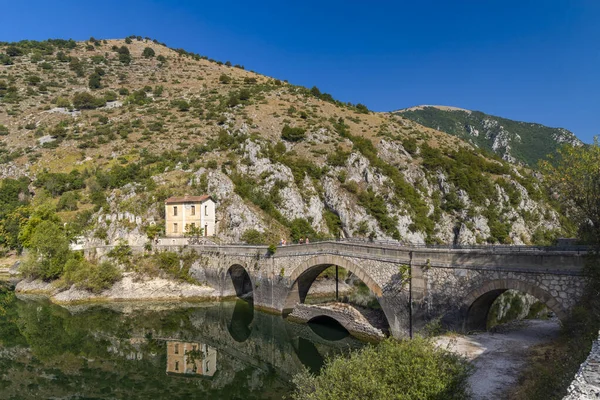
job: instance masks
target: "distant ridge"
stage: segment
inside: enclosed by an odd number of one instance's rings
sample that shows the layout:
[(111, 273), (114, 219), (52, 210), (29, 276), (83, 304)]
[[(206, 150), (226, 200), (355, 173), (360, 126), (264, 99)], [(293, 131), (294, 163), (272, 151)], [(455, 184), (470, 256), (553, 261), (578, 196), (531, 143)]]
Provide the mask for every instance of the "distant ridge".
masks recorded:
[(393, 112), (396, 114), (428, 127), (456, 136), (478, 147), (495, 153), (508, 162), (535, 167), (540, 160), (555, 152), (559, 146), (565, 143), (576, 145), (582, 145), (581, 141), (571, 132), (563, 128), (552, 128), (540, 124), (517, 121), (491, 115), (478, 111), (473, 111), (451, 106), (429, 105), (420, 105)]

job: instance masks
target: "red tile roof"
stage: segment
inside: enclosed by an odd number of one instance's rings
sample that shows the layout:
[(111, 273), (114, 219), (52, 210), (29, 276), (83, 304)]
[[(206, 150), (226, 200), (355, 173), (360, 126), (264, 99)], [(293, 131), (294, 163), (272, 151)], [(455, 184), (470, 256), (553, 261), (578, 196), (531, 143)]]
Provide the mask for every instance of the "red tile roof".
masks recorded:
[(209, 199), (213, 200), (212, 199), (211, 196), (207, 195), (195, 196), (189, 196), (187, 195), (183, 197), (171, 197), (165, 200), (165, 204), (182, 203), (201, 203)]

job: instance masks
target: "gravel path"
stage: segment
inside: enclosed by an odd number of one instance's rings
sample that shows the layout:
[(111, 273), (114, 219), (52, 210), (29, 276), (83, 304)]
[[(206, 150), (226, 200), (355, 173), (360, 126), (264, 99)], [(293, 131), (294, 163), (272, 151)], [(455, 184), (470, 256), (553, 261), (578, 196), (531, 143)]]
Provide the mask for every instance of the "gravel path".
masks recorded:
[(529, 347), (550, 341), (558, 337), (560, 329), (559, 321), (553, 320), (527, 320), (505, 325), (500, 332), (487, 332), (465, 336), (443, 336), (436, 339), (439, 345), (466, 356), (469, 360), (473, 360), (476, 369), (470, 380), (474, 400), (496, 400), (505, 399), (507, 391), (516, 383), (520, 373), (526, 365)]

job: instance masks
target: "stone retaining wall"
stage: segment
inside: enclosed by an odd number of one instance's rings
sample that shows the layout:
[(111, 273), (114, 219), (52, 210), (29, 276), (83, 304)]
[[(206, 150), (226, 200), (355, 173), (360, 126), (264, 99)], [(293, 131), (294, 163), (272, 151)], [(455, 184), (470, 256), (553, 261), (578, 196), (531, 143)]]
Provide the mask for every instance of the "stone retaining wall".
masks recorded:
[(563, 400), (583, 400), (596, 399), (600, 398), (600, 338), (593, 343), (591, 352), (586, 360), (582, 364), (574, 379), (568, 389), (568, 395), (563, 398)]

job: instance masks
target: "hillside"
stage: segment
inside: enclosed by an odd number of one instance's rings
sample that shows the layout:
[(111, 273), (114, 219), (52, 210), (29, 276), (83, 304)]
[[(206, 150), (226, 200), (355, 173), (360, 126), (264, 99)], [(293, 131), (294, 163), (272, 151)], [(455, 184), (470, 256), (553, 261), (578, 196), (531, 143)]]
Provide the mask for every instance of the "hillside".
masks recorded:
[(210, 193), (216, 200), (220, 229), (218, 240), (230, 242), (275, 243), (281, 238), (370, 237), (420, 243), (548, 243), (569, 228), (540, 187), (537, 176), (525, 168), (494, 159), (460, 138), (420, 125), (403, 114), (369, 112), (364, 106), (341, 103), (316, 88), (310, 90), (180, 50), (173, 50), (148, 38), (135, 37), (124, 40), (107, 40), (0, 43), (0, 178), (5, 178), (0, 190), (2, 206), (0, 240), (7, 247), (19, 247), (18, 228), (42, 203), (55, 206), (71, 237), (82, 234), (92, 243), (101, 244), (123, 239), (132, 244), (144, 244), (164, 226), (164, 200), (171, 195)]
[(583, 144), (572, 132), (562, 128), (552, 128), (539, 124), (516, 121), (494, 116), (481, 112), (443, 106), (416, 106), (395, 113), (425, 126), (439, 130), (456, 136), (480, 148), (496, 153), (503, 159), (512, 163), (520, 163), (532, 167), (536, 167), (539, 160), (546, 158), (548, 154), (553, 154), (560, 145), (566, 143), (577, 145)]

